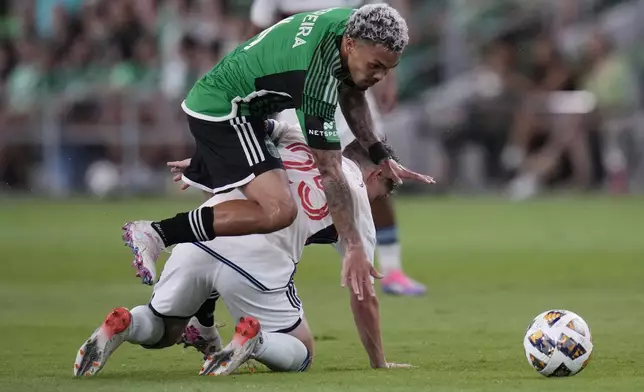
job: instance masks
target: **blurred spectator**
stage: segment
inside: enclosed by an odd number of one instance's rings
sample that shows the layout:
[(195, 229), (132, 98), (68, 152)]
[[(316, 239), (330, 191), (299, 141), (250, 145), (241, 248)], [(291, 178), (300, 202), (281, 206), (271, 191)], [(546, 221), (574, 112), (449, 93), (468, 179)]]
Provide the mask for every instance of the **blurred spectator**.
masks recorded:
[(3, 118), (4, 122), (11, 122), (26, 119), (29, 114), (34, 113), (39, 103), (38, 99), (46, 76), (44, 66), (44, 58), (42, 50), (42, 44), (38, 41), (27, 39), (16, 42), (17, 52), (17, 61), (15, 65), (9, 73), (4, 88), (4, 114)]
[[(65, 25), (61, 25), (61, 18), (67, 20), (67, 14), (72, 14), (79, 10), (83, 0), (36, 0), (31, 2), (35, 3), (35, 25), (38, 36), (42, 38), (48, 38), (57, 34)], [(26, 6), (31, 1), (25, 1), (22, 6)]]
[(587, 51), (588, 71), (584, 79), (584, 88), (595, 95), (598, 109), (602, 116), (614, 116), (629, 113), (634, 109), (637, 102), (636, 98), (636, 85), (633, 74), (627, 59), (615, 52), (612, 44), (608, 38), (600, 33), (596, 33), (589, 41)]
[(628, 148), (633, 146), (628, 133), (633, 127), (632, 119), (637, 103), (637, 85), (633, 70), (625, 57), (616, 53), (609, 38), (597, 32), (589, 41), (587, 51), (587, 63), (589, 67), (584, 80), (584, 88), (593, 94), (597, 102), (597, 107), (594, 113), (594, 124), (603, 124), (598, 131), (602, 131), (604, 162), (607, 171), (610, 188), (614, 193), (624, 193), (628, 186), (628, 156), (640, 155)]
[[(52, 159), (52, 151), (58, 151), (58, 165), (43, 164), (56, 167), (62, 185), (82, 190), (85, 170), (98, 159), (143, 168), (161, 166), (167, 158), (184, 158), (192, 149), (180, 104), (195, 81), (244, 38), (251, 0), (0, 0), (0, 179), (13, 185), (27, 186), (36, 159)], [(629, 157), (628, 144), (635, 102), (636, 83), (628, 63), (602, 35), (589, 41), (588, 56), (577, 71), (557, 49), (553, 39), (539, 35), (530, 50), (524, 50), (545, 18), (555, 34), (585, 19), (596, 5), (618, 1), (557, 1), (485, 0), (468, 2), (445, 0), (397, 0), (389, 3), (399, 8), (409, 21), (411, 41), (398, 70), (401, 107), (407, 102), (413, 106), (426, 88), (447, 82), (446, 77), (468, 75), (467, 79), (447, 132), (442, 133), (449, 157), (448, 176), (455, 179), (461, 156), (467, 156), (472, 149), (484, 153), (483, 181), (491, 180), (491, 185), (504, 186), (511, 175), (517, 184), (530, 183), (527, 196), (555, 179), (571, 179), (583, 190), (596, 178), (598, 139), (613, 184), (623, 177)], [(597, 107), (591, 114), (566, 112), (564, 102), (573, 103), (582, 89), (596, 96)], [(59, 140), (57, 149), (45, 151), (51, 140)], [(481, 60), (471, 55), (484, 47)]]
[[(505, 145), (512, 119), (517, 107), (517, 103), (527, 87), (526, 79), (517, 71), (517, 50), (513, 41), (505, 36), (492, 42), (485, 48), (481, 63), (475, 71), (476, 87), (476, 94), (469, 105), (467, 118), (461, 129), (452, 130), (444, 134), (446, 147), (451, 160), (449, 172), (456, 174), (459, 154), (464, 148), (473, 145), (481, 147), (485, 154), (484, 160), (486, 168), (481, 172), (489, 180), (500, 185), (506, 177), (500, 162), (501, 151)], [(455, 175), (450, 175), (451, 180), (455, 180)]]
[[(585, 189), (590, 185), (592, 177), (592, 166), (588, 132), (583, 123), (583, 114), (563, 107), (558, 108), (557, 114), (553, 114), (552, 105), (554, 93), (578, 91), (579, 85), (578, 76), (571, 65), (566, 61), (556, 47), (553, 40), (546, 36), (541, 36), (533, 43), (530, 74), (531, 90), (524, 98), (520, 109), (517, 113), (508, 144), (502, 156), (506, 168), (517, 173), (515, 180), (509, 185), (512, 196), (520, 199), (534, 195), (543, 184), (572, 175), (574, 182), (579, 189)], [(572, 94), (560, 95), (574, 101), (576, 96)]]

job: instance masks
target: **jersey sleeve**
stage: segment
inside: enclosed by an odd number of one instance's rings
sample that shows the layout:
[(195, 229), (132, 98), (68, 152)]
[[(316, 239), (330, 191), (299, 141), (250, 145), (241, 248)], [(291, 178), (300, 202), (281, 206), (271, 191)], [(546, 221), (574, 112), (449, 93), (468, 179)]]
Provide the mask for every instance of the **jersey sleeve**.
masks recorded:
[(264, 29), (270, 27), (275, 21), (275, 17), (277, 9), (276, 6), (276, 0), (254, 0), (251, 6), (250, 15), (250, 19), (252, 24), (260, 28)]
[(328, 121), (323, 117), (313, 114), (309, 114), (301, 109), (296, 110), (300, 126), (308, 144), (312, 148), (322, 150), (341, 150), (341, 145), (337, 130), (336, 125), (334, 120)]
[(340, 65), (340, 56), (337, 44), (337, 36), (331, 32), (323, 38), (310, 58), (306, 73), (301, 100), (296, 107), (298, 118), (308, 144), (311, 148), (325, 150), (340, 150), (341, 146), (335, 122), (335, 116), (338, 99), (338, 87), (340, 83), (335, 74)]

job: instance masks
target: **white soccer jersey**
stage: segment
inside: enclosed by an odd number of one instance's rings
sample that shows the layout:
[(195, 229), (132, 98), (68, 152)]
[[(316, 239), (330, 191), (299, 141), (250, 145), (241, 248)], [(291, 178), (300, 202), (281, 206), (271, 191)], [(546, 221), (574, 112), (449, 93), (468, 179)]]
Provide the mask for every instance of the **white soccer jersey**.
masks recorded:
[[(316, 243), (338, 243), (322, 186), (320, 173), (315, 166), (313, 156), (298, 125), (279, 124), (273, 132), (272, 139), (277, 141), (277, 146), (290, 180), (292, 193), (298, 205), (298, 215), (294, 223), (287, 228), (270, 234), (235, 237), (222, 237), (203, 243), (212, 250), (218, 259), (235, 269), (241, 269), (240, 273), (247, 274), (269, 290), (282, 288), (289, 284), (307, 240), (314, 239)], [(366, 187), (359, 167), (351, 160), (344, 158), (342, 165), (353, 196), (356, 224), (359, 231), (369, 259), (373, 263), (376, 242), (375, 229)], [(215, 205), (225, 201), (245, 198), (238, 189), (225, 194), (216, 195), (202, 205), (207, 206)], [(341, 246), (336, 246), (340, 254), (345, 253)]]

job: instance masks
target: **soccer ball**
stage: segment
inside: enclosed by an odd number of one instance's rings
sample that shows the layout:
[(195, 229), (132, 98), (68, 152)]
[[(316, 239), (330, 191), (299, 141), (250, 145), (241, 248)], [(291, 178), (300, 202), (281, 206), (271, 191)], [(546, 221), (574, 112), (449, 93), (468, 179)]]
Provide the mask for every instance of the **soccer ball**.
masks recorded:
[(541, 374), (547, 377), (566, 377), (575, 375), (584, 369), (589, 362), (593, 349), (591, 332), (587, 324), (578, 314), (565, 310), (549, 310), (537, 316), (528, 327), (524, 340), (525, 354), (530, 365)]

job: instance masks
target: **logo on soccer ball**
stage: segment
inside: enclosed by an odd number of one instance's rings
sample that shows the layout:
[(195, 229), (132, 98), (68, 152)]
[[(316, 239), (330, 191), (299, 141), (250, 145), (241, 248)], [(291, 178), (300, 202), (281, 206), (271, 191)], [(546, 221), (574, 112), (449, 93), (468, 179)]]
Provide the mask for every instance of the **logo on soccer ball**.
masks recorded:
[(563, 354), (573, 360), (574, 360), (586, 354), (587, 350), (581, 345), (572, 338), (562, 333), (560, 336), (559, 341), (557, 347)]
[(547, 356), (551, 356), (555, 349), (556, 345), (554, 341), (547, 336), (540, 330), (535, 332), (528, 338), (531, 344), (539, 351)]
[(544, 319), (548, 324), (551, 327), (565, 315), (565, 313), (563, 312), (555, 311), (551, 311), (544, 315)]
[(533, 367), (539, 371), (543, 370), (546, 366), (546, 363), (540, 360), (533, 355), (531, 354), (530, 353), (529, 357)]
[(581, 335), (584, 336), (586, 336), (586, 331), (585, 333), (584, 329), (577, 320), (573, 319), (567, 324), (567, 328), (568, 328), (575, 331)]
[(561, 365), (548, 377), (567, 377), (571, 375), (572, 371), (563, 363), (559, 364)]

